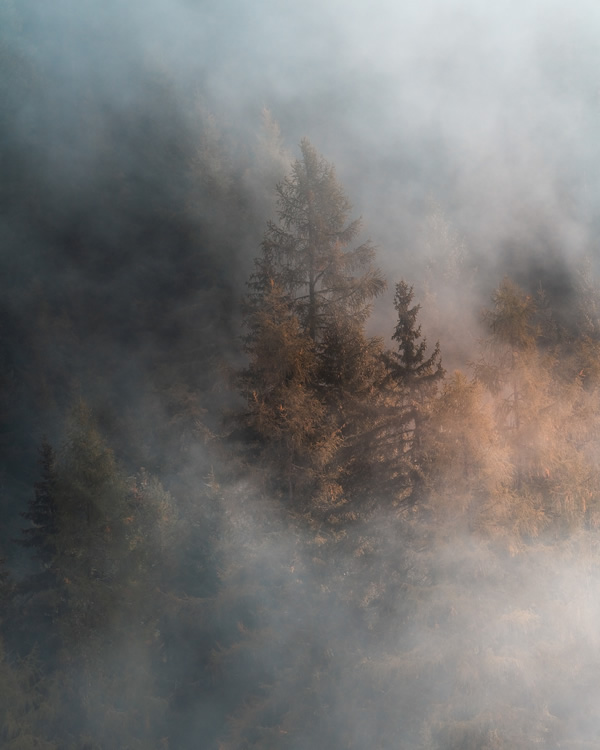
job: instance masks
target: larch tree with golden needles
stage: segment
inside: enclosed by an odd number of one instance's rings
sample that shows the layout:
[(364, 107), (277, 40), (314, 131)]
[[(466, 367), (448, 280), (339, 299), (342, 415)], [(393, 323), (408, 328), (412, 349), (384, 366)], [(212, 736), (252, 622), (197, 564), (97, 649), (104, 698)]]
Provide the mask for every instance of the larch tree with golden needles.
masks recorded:
[(268, 223), (260, 253), (248, 283), (249, 291), (245, 301), (246, 350), (250, 363), (241, 376), (241, 389), (248, 403), (244, 422), (267, 447), (280, 470), (290, 498), (298, 481), (311, 480), (315, 492), (334, 497), (341, 492), (332, 460), (347, 435), (356, 432), (352, 411), (344, 409), (349, 392), (367, 393), (379, 375), (380, 342), (364, 335), (364, 324), (370, 312), (370, 302), (386, 288), (380, 272), (373, 264), (375, 251), (370, 241), (352, 247), (362, 228), (360, 220), (349, 220), (351, 205), (337, 179), (334, 167), (320, 156), (307, 139), (301, 142), (301, 158), (294, 162), (290, 174), (276, 187), (278, 221)]
[(511, 483), (512, 500), (507, 504), (495, 503), (493, 511), (495, 522), (510, 528), (523, 538), (537, 537), (543, 530), (561, 532), (597, 517), (596, 478), (598, 474), (597, 455), (597, 397), (590, 371), (586, 365), (575, 366), (582, 338), (570, 339), (567, 347), (560, 335), (554, 341), (541, 333), (553, 323), (551, 312), (543, 309), (544, 297), (542, 293), (534, 297), (508, 279), (504, 279), (492, 297), (492, 307), (484, 313), (484, 322), (488, 325), (489, 336), (483, 343), (482, 355), (474, 368), (476, 378), (486, 385), (495, 403), (497, 429), (512, 464)]
[(484, 354), (474, 367), (475, 377), (487, 386), (492, 393), (501, 397), (502, 409), (506, 427), (519, 431), (521, 424), (521, 403), (523, 399), (523, 370), (528, 356), (535, 350), (536, 340), (535, 315), (536, 311), (535, 300), (509, 278), (505, 278), (492, 295), (492, 307), (484, 312), (483, 318), (490, 335), (483, 343)]
[(335, 319), (345, 316), (364, 322), (369, 314), (369, 303), (385, 289), (385, 283), (379, 270), (373, 266), (375, 250), (370, 241), (351, 248), (361, 229), (361, 219), (349, 220), (351, 205), (336, 177), (335, 168), (321, 157), (309, 141), (305, 139), (300, 143), (302, 158), (293, 162), (291, 174), (276, 187), (279, 222), (269, 222), (262, 246), (262, 254), (256, 263), (258, 273), (252, 279), (258, 280), (261, 270), (268, 270), (271, 279), (288, 294), (304, 331), (317, 346), (323, 341), (324, 335)]

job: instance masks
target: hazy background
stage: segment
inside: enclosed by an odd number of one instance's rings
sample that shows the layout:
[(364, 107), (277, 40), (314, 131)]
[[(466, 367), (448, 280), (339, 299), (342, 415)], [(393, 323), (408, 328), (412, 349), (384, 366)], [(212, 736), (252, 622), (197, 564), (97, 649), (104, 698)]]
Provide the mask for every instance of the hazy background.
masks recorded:
[[(474, 2), (371, 3), (165, 2), (58, 2), (43, 7), (31, 2), (2, 2), (3, 46), (44, 73), (44, 88), (17, 117), (15, 139), (36, 136), (40, 168), (62, 169), (94, 182), (94, 168), (103, 157), (77, 117), (86, 97), (102, 98), (106, 116), (145, 107), (148, 71), (169, 79), (173, 93), (173, 117), (191, 112), (190, 99), (196, 97), (247, 144), (255, 139), (263, 106), (269, 108), (280, 126), (285, 144), (295, 156), (298, 139), (307, 135), (324, 155), (337, 165), (339, 176), (382, 251), (382, 261), (391, 274), (404, 273), (421, 251), (415, 239), (430, 200), (438, 203), (474, 254), (487, 265), (502, 264), (504, 258), (535, 257), (537, 261), (575, 256), (593, 247), (598, 189), (599, 43), (600, 11), (593, 2), (507, 2), (493, 8)], [(41, 101), (60, 103), (52, 122), (45, 121)]]
[[(369, 235), (380, 248), (379, 260), (392, 285), (401, 276), (420, 282), (428, 261), (437, 261), (438, 287), (446, 286), (443, 267), (452, 243), (463, 248), (461, 263), (475, 273), (472, 299), (463, 291), (459, 300), (443, 299), (473, 320), (504, 272), (525, 284), (543, 282), (550, 292), (568, 301), (571, 263), (595, 251), (600, 157), (597, 138), (599, 124), (600, 12), (593, 2), (508, 1), (495, 8), (475, 2), (257, 2), (56, 2), (51, 5), (3, 0), (2, 49), (19, 62), (5, 76), (5, 134), (27, 152), (39, 192), (50, 193), (57, 209), (98, 229), (117, 250), (106, 264), (118, 268), (126, 287), (127, 265), (115, 259), (126, 247), (137, 218), (125, 205), (114, 207), (100, 177), (108, 162), (141, 165), (138, 145), (159, 114), (165, 138), (202, 147), (201, 113), (213, 117), (218, 140), (225, 131), (237, 146), (227, 158), (243, 160), (256, 145), (264, 107), (281, 129), (283, 150), (295, 158), (299, 139), (306, 135), (335, 167)], [(260, 225), (244, 227), (240, 218), (226, 280), (237, 300), (260, 238)], [(191, 200), (178, 183), (181, 165), (153, 149), (146, 171), (158, 179), (163, 196), (148, 193), (148, 202)], [(251, 175), (241, 187), (252, 200), (262, 199), (285, 172), (285, 157), (278, 169)], [(386, 336), (392, 325), (388, 296), (381, 304), (370, 327)], [(427, 230), (427, 216), (437, 210), (453, 240)], [(458, 357), (446, 350), (446, 363), (458, 367), (466, 354), (462, 346)], [(196, 261), (210, 264), (211, 243), (205, 243)], [(134, 114), (138, 119), (121, 138), (118, 128)], [(62, 284), (73, 270), (62, 268), (53, 283)], [(236, 222), (235, 211), (224, 220), (229, 227)], [(263, 201), (265, 219), (273, 207)]]
[[(523, 0), (490, 6), (480, 2), (245, 2), (37, 0), (0, 0), (0, 320), (2, 339), (0, 422), (2, 525), (0, 543), (17, 568), (20, 561), (10, 542), (24, 522), (18, 515), (31, 497), (37, 449), (43, 433), (60, 445), (62, 419), (77, 392), (91, 402), (125, 466), (136, 472), (143, 463), (174, 491), (202, 485), (210, 468), (197, 436), (196, 416), (216, 430), (233, 395), (213, 386), (214, 372), (240, 361), (239, 300), (273, 205), (272, 188), (286, 173), (305, 135), (335, 168), (375, 245), (391, 290), (378, 304), (368, 330), (389, 338), (395, 320), (389, 297), (401, 276), (417, 286), (425, 335), (440, 339), (445, 367), (464, 367), (475, 354), (480, 311), (505, 273), (533, 291), (541, 281), (566, 322), (574, 302), (571, 280), (587, 257), (597, 269), (600, 183), (600, 8), (594, 3)], [(370, 671), (378, 659), (410, 652), (419, 670), (432, 653), (448, 682), (425, 684), (433, 698), (420, 706), (425, 713), (463, 695), (471, 658), (499, 713), (510, 696), (516, 706), (532, 685), (542, 686), (539, 709), (579, 721), (596, 695), (598, 575), (569, 548), (485, 567), (487, 549), (451, 538), (432, 561), (426, 538), (406, 554), (382, 534), (381, 556), (368, 564), (381, 575), (381, 587), (353, 613), (352, 563), (341, 550), (323, 563), (322, 581), (298, 574), (288, 564), (295, 541), (277, 528), (266, 541), (255, 517), (261, 493), (250, 481), (227, 499), (231, 527), (228, 551), (242, 591), (255, 586), (279, 641), (275, 659), (268, 660), (272, 640), (253, 652), (258, 669), (279, 670), (278, 656), (295, 643), (288, 696), (296, 692), (306, 649), (314, 645), (313, 662), (335, 665), (320, 695), (330, 696), (332, 715), (366, 748), (369, 726), (346, 721), (356, 706), (362, 710), (361, 680), (382, 695), (381, 723), (395, 716), (395, 702), (406, 701), (403, 720), (410, 716), (411, 659), (384, 673)], [(529, 670), (494, 662), (513, 637)], [(407, 581), (426, 590), (409, 618), (400, 592)], [(182, 731), (195, 747), (197, 706), (190, 706)], [(236, 686), (235, 656), (222, 655), (228, 690)], [(314, 549), (293, 552), (299, 571), (314, 564)], [(554, 625), (566, 619), (573, 622), (569, 637), (554, 643)], [(181, 423), (182, 445), (173, 446), (162, 433)], [(236, 667), (249, 683), (255, 676), (250, 663)], [(587, 681), (580, 694), (570, 692), (583, 673)], [(466, 674), (456, 681), (457, 664), (467, 660)], [(562, 666), (545, 671), (547, 653)]]
[[(16, 460), (31, 465), (42, 431), (51, 434), (74, 389), (114, 410), (137, 400), (140, 380), (169, 383), (168, 363), (187, 357), (190, 382), (203, 389), (203, 361), (239, 358), (239, 302), (267, 220), (274, 212), (272, 188), (285, 174), (303, 135), (332, 163), (375, 245), (390, 288), (369, 323), (369, 331), (388, 338), (393, 328), (392, 285), (402, 277), (415, 284), (426, 336), (440, 339), (446, 368), (464, 367), (474, 354), (481, 309), (505, 273), (532, 290), (541, 282), (567, 322), (573, 303), (571, 278), (586, 257), (597, 267), (596, 235), (599, 228), (600, 10), (593, 2), (507, 2), (493, 8), (476, 2), (232, 2), (121, 2), (4, 0), (0, 1), (0, 136), (2, 167), (0, 236), (6, 420), (11, 426), (4, 439), (8, 482)], [(139, 404), (137, 418), (156, 424), (165, 402), (162, 397)], [(25, 382), (42, 348), (39, 368), (46, 382)]]

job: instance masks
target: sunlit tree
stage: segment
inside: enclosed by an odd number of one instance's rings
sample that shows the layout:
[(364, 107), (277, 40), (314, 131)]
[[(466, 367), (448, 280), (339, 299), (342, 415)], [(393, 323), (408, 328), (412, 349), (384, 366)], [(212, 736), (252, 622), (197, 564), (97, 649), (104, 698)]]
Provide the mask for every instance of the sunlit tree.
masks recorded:
[(414, 289), (402, 279), (395, 287), (394, 305), (397, 315), (397, 321), (392, 338), (397, 344), (397, 351), (390, 354), (390, 365), (392, 378), (399, 383), (418, 400), (426, 398), (435, 388), (444, 375), (441, 359), (439, 343), (435, 344), (433, 351), (427, 356), (427, 341), (422, 336), (421, 327), (417, 322), (420, 304), (412, 305), (414, 297)]
[(492, 307), (484, 312), (483, 318), (490, 335), (483, 343), (483, 355), (474, 367), (475, 377), (486, 385), (493, 394), (502, 396), (502, 403), (507, 425), (518, 431), (521, 425), (522, 373), (528, 355), (535, 351), (536, 339), (535, 315), (536, 307), (534, 299), (506, 276), (492, 295)]
[(370, 242), (351, 247), (360, 232), (360, 220), (348, 221), (351, 207), (331, 165), (319, 156), (308, 140), (301, 141), (302, 158), (294, 162), (290, 175), (277, 186), (278, 222), (269, 222), (250, 280), (244, 308), (246, 332), (245, 345), (250, 364), (241, 376), (241, 387), (248, 406), (245, 421), (270, 447), (272, 463), (282, 471), (291, 497), (298, 478), (311, 480), (313, 492), (322, 497), (338, 497), (342, 489), (336, 478), (343, 469), (336, 457), (339, 447), (352, 440), (359, 430), (357, 403), (371, 394), (382, 378), (381, 343), (364, 335), (364, 326), (372, 301), (385, 287), (380, 271), (373, 265), (374, 249)]
[(268, 287), (257, 301), (248, 306), (246, 348), (249, 359), (248, 367), (240, 374), (240, 385), (246, 398), (247, 408), (242, 421), (250, 430), (249, 437), (258, 440), (266, 450), (260, 453), (279, 472), (291, 500), (294, 496), (297, 482), (308, 480), (324, 465), (337, 446), (335, 430), (326, 418), (326, 409), (313, 388), (316, 365), (314, 343), (302, 329), (289, 299), (275, 283), (267, 282)]

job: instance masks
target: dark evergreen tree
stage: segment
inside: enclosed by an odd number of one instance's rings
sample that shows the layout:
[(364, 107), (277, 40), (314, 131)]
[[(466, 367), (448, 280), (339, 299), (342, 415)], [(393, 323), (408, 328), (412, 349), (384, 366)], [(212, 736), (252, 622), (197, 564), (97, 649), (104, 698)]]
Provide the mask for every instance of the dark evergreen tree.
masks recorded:
[(445, 373), (441, 363), (441, 357), (439, 343), (435, 345), (433, 352), (426, 358), (427, 344), (421, 333), (421, 326), (416, 323), (421, 306), (418, 304), (411, 307), (415, 290), (402, 279), (395, 287), (394, 306), (397, 313), (397, 321), (392, 339), (397, 342), (398, 351), (390, 354), (390, 366), (392, 378), (404, 387), (410, 395), (418, 401), (421, 401), (433, 392)]
[(415, 502), (419, 495), (423, 477), (422, 432), (432, 400), (435, 396), (439, 382), (443, 379), (445, 372), (442, 366), (439, 342), (435, 346), (432, 353), (427, 357), (427, 343), (421, 332), (421, 327), (417, 322), (420, 305), (413, 305), (414, 289), (402, 280), (396, 285), (394, 303), (397, 314), (397, 321), (392, 338), (398, 345), (397, 351), (387, 353), (386, 358), (389, 370), (388, 385), (388, 415), (383, 421), (381, 434), (387, 444), (388, 464), (386, 474), (399, 479), (411, 501)]
[(34, 496), (30, 502), (28, 510), (21, 515), (30, 522), (30, 526), (22, 530), (24, 538), (16, 540), (18, 544), (33, 549), (34, 554), (39, 560), (44, 568), (48, 568), (56, 556), (57, 512), (56, 501), (57, 482), (55, 453), (49, 442), (44, 438), (40, 450), (40, 458), (41, 478), (34, 484)]
[[(0, 555), (0, 605), (1, 611), (5, 611), (8, 602), (13, 591), (13, 586), (10, 574), (6, 564), (6, 559)], [(0, 615), (0, 623), (2, 622), (2, 618)]]
[(27, 510), (20, 515), (31, 524), (22, 530), (22, 538), (13, 540), (19, 545), (30, 549), (39, 566), (37, 570), (14, 585), (14, 606), (6, 609), (5, 638), (8, 647), (24, 656), (35, 649), (47, 666), (53, 663), (59, 646), (57, 620), (64, 601), (64, 590), (56, 567), (58, 522), (57, 511), (58, 480), (56, 456), (51, 444), (44, 438), (39, 450), (40, 479), (34, 484), (34, 491)]

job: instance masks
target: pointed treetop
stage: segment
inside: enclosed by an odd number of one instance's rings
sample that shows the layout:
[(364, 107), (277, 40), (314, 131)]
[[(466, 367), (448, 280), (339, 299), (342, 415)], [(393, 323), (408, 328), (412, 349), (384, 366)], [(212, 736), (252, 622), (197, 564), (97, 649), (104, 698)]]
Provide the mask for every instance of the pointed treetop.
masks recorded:
[(443, 377), (445, 372), (442, 366), (439, 343), (436, 344), (431, 355), (426, 358), (427, 344), (426, 339), (421, 337), (421, 326), (417, 324), (417, 319), (420, 308), (419, 304), (411, 306), (414, 296), (414, 289), (403, 280), (396, 284), (394, 305), (398, 315), (398, 319), (392, 339), (398, 343), (398, 352), (393, 354), (392, 369), (395, 379), (412, 388), (427, 382), (435, 382)]

